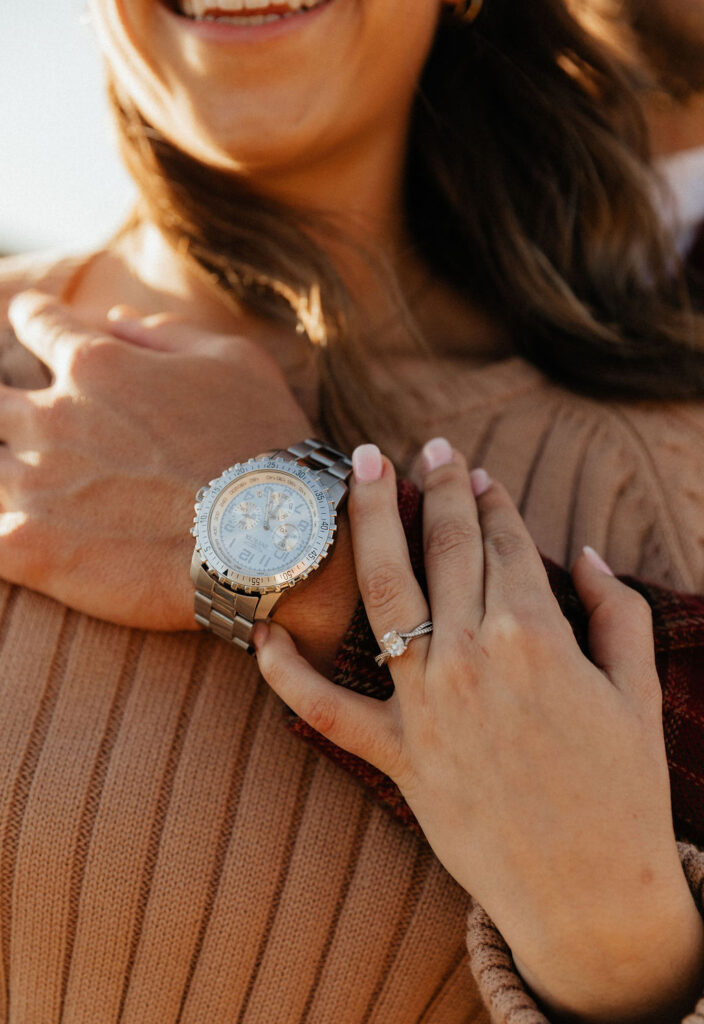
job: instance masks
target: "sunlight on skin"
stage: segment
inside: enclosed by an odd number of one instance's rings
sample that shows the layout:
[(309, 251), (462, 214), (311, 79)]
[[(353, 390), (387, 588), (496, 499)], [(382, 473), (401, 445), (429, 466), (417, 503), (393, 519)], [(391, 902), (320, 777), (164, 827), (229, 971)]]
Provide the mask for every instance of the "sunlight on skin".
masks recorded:
[(26, 524), (28, 520), (28, 515), (23, 512), (5, 512), (0, 515), (0, 536), (8, 536)]
[(15, 454), (18, 461), (30, 467), (38, 467), (41, 462), (41, 452), (34, 450), (17, 451)]

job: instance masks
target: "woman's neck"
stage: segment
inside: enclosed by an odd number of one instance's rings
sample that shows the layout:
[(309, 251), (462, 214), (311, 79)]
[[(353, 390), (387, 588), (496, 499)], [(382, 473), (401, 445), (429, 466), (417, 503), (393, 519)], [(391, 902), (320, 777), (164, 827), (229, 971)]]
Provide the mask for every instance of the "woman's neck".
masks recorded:
[(79, 315), (92, 324), (104, 324), (108, 310), (118, 304), (130, 306), (143, 316), (165, 313), (181, 316), (208, 331), (233, 331), (233, 314), (215, 288), (199, 278), (153, 226), (145, 221), (118, 234), (102, 251), (88, 261), (71, 289), (68, 299)]
[[(222, 333), (242, 333), (271, 349), (283, 344), (298, 349), (302, 338), (243, 310), (239, 314), (216, 285), (212, 284), (177, 253), (154, 226), (145, 221), (117, 236), (104, 251), (89, 262), (72, 289), (70, 301), (81, 317), (94, 325), (104, 325), (108, 310), (117, 303), (131, 306), (144, 316), (161, 313), (178, 315), (206, 330)], [(407, 243), (403, 252), (397, 243), (394, 254), (385, 261), (399, 283), (395, 296), (375, 272), (361, 261), (345, 275), (351, 283), (353, 298), (361, 310), (361, 322), (370, 335), (382, 335), (389, 347), (412, 351), (407, 319), (401, 315), (399, 305), (406, 303), (418, 331), (432, 348), (449, 355), (485, 362), (508, 353), (509, 345), (504, 330), (430, 273)]]

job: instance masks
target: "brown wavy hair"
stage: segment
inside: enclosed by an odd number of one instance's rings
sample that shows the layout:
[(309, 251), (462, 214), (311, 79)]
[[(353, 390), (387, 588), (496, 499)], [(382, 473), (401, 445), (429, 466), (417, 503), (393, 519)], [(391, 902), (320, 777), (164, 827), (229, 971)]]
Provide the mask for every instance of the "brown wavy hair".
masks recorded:
[[(646, 128), (628, 70), (571, 15), (563, 0), (490, 0), (473, 26), (443, 19), (417, 91), (406, 168), (406, 215), (411, 236), (431, 270), (509, 329), (516, 351), (558, 382), (597, 396), (684, 398), (704, 394), (704, 318), (693, 309), (689, 287), (655, 207)], [(197, 162), (148, 125), (130, 100), (110, 87), (124, 158), (141, 191), (142, 208), (181, 252), (221, 287), (226, 297), (266, 317), (297, 324), (319, 346), (322, 378), (332, 433), (340, 438), (344, 422), (365, 419), (367, 435), (373, 436), (373, 417), (393, 414), (373, 398), (374, 383), (366, 367), (365, 339), (356, 328), (353, 304), (320, 238), (343, 244), (341, 230), (317, 211), (315, 240), (309, 229), (311, 212), (286, 208), (254, 193), (246, 182)]]
[(642, 89), (654, 91), (661, 89), (679, 102), (685, 103), (704, 88), (704, 68), (702, 58), (702, 29), (704, 17), (700, 11), (692, 10), (694, 20), (668, 16), (668, 0), (568, 0), (571, 9), (582, 22), (614, 48), (621, 58), (641, 65), (636, 71), (642, 79)]

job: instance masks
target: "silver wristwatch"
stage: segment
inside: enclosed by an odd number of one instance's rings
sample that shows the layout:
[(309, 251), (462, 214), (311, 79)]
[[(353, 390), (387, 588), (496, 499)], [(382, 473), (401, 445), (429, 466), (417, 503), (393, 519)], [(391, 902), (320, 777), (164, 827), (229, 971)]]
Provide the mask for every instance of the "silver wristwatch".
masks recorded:
[(197, 493), (192, 534), (196, 540), (190, 573), (195, 586), (195, 619), (200, 625), (233, 644), (252, 653), (252, 632), (256, 621), (269, 619), (282, 594), (317, 570), (335, 542), (337, 511), (346, 499), (352, 466), (348, 457), (316, 440), (307, 440), (283, 450), (270, 452), (231, 467)]

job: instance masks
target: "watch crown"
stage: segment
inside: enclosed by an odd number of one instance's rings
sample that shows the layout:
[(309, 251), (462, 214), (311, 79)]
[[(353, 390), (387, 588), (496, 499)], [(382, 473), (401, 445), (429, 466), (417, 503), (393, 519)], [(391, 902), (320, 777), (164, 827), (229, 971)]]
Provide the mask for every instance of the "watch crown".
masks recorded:
[[(196, 495), (196, 503), (200, 503), (203, 499), (209, 490), (209, 486), (204, 486), (199, 489)], [(212, 485), (213, 481), (209, 484)]]

